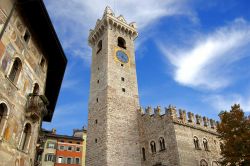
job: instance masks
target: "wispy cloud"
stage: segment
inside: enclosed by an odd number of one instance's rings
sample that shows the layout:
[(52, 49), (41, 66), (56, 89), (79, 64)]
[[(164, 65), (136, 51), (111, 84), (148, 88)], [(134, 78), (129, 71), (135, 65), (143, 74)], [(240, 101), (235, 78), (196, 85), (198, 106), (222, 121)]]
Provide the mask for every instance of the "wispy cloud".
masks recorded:
[(189, 6), (189, 0), (171, 0), (165, 1), (145, 0), (142, 2), (135, 1), (133, 0), (119, 1), (119, 5), (112, 2), (114, 1), (105, 0), (99, 1), (101, 0), (59, 0), (53, 1), (45, 0), (46, 6), (47, 7), (60, 38), (64, 48), (68, 51), (74, 56), (83, 59), (88, 65), (91, 60), (91, 53), (90, 49), (87, 44), (87, 37), (89, 29), (93, 28), (97, 19), (102, 17), (103, 11), (107, 5), (112, 7), (115, 13), (124, 15), (128, 22), (136, 21), (139, 28), (140, 32), (152, 26), (161, 18), (167, 16), (182, 15), (186, 15), (192, 19), (195, 17), (195, 16)]
[(250, 112), (250, 96), (244, 96), (237, 94), (230, 94), (225, 95), (215, 94), (217, 95), (212, 95), (204, 97), (203, 101), (208, 103), (217, 110), (220, 111), (225, 110), (229, 111), (231, 106), (235, 104), (240, 104), (242, 109), (246, 112)]
[[(159, 47), (164, 54), (167, 59), (174, 67), (174, 73), (173, 78), (179, 83), (186, 86), (202, 88), (209, 89), (218, 89), (223, 88), (231, 84), (233, 76), (234, 70), (233, 64), (239, 60), (247, 56), (250, 51), (249, 45), (250, 41), (250, 23), (241, 18), (239, 18), (225, 26), (217, 29), (214, 32), (207, 35), (200, 36), (196, 38), (192, 48), (187, 48), (171, 49), (170, 46), (159, 43)], [(231, 65), (230, 68), (227, 66)]]

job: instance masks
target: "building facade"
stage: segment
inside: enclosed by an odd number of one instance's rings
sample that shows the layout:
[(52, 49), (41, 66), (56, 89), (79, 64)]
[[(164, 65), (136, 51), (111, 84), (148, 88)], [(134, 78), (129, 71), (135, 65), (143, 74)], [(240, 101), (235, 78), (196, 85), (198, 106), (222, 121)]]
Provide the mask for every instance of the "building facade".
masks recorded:
[(121, 165), (137, 166), (141, 165), (146, 166), (158, 166), (162, 165), (181, 166), (215, 166), (220, 156), (219, 142), (215, 128), (215, 121), (192, 113), (188, 113), (188, 120), (185, 110), (179, 110), (179, 117), (175, 107), (171, 106), (167, 108), (164, 114), (158, 106), (153, 112), (150, 107), (145, 110), (140, 108), (137, 83), (134, 45), (134, 41), (138, 35), (135, 23), (128, 23), (122, 15), (116, 17), (112, 10), (107, 6), (102, 17), (103, 18), (97, 20), (96, 24), (93, 30), (91, 28), (88, 40), (89, 44), (92, 48), (92, 59), (88, 122), (88, 132), (86, 166), (106, 166)]
[(77, 130), (77, 135), (75, 135), (75, 130), (73, 136), (71, 136), (56, 134), (55, 130), (53, 129), (52, 131), (48, 131), (44, 130), (43, 131), (41, 135), (43, 139), (44, 142), (43, 147), (43, 151), (40, 155), (40, 165), (43, 166), (68, 166), (66, 165), (75, 166), (84, 166), (85, 156), (83, 153), (84, 149), (86, 148), (85, 145), (86, 140), (83, 139), (81, 134), (80, 133), (86, 132), (86, 130)]
[[(40, 128), (42, 121), (50, 121), (52, 117), (66, 66), (67, 61), (46, 10), (42, 0), (33, 1), (17, 0), (5, 0), (0, 2), (0, 165), (23, 166), (34, 165), (34, 161), (36, 150), (36, 145)], [(55, 63), (57, 66), (55, 69)]]

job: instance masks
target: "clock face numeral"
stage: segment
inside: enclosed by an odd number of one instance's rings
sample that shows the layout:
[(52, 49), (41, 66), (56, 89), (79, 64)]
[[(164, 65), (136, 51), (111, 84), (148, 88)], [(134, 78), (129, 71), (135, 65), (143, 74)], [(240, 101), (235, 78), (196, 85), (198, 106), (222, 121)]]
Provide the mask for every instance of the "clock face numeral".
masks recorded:
[(126, 54), (126, 53), (120, 50), (116, 52), (116, 56), (120, 62), (124, 63), (128, 63), (129, 59), (129, 58)]

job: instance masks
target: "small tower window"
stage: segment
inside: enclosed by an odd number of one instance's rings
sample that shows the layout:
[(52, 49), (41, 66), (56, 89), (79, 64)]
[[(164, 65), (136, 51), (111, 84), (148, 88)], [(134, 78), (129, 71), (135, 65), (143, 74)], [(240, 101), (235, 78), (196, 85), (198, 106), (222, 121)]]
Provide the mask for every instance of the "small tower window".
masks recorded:
[(208, 146), (208, 142), (204, 137), (203, 142), (203, 143), (205, 151), (209, 151)]
[(122, 91), (125, 92), (126, 91), (125, 88), (122, 88)]
[(97, 118), (95, 121), (95, 124), (99, 123), (98, 122)]
[(143, 161), (145, 161), (146, 160), (145, 149), (143, 146), (142, 151)]
[(165, 150), (165, 142), (163, 137), (162, 136), (159, 140), (160, 146), (160, 150), (162, 150), (160, 151)]
[(14, 83), (16, 83), (18, 80), (18, 78), (20, 74), (22, 66), (21, 61), (19, 58), (16, 58), (13, 64), (11, 71), (9, 75), (9, 79)]
[(26, 30), (24, 35), (23, 38), (26, 43), (28, 43), (30, 39), (31, 36), (29, 32)]
[(99, 84), (99, 80), (97, 80), (98, 85)]
[(98, 99), (97, 97), (96, 100), (97, 104), (99, 100)]
[(102, 41), (101, 39), (98, 43), (97, 48), (97, 53), (99, 53), (102, 49)]
[(124, 65), (125, 64), (121, 64), (122, 68)]
[(118, 46), (122, 48), (126, 49), (126, 44), (125, 40), (121, 37), (118, 37)]
[(124, 83), (125, 79), (124, 77), (123, 77), (121, 77), (121, 81), (123, 81)]
[(97, 139), (95, 139), (95, 143), (97, 143)]
[(152, 153), (156, 153), (156, 145), (154, 141), (151, 141), (150, 145), (151, 147), (151, 151)]

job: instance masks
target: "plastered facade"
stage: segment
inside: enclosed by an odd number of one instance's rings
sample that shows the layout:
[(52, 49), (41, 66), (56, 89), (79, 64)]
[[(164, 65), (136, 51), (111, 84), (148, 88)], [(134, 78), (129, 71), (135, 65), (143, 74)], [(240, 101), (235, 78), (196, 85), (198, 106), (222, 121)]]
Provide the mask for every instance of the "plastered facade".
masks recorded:
[[(39, 96), (44, 94), (45, 84), (47, 69), (47, 61), (37, 42), (33, 37), (32, 30), (28, 28), (29, 26), (20, 15), (19, 10), (14, 10), (1, 39), (0, 44), (0, 104), (6, 106), (4, 110), (3, 117), (1, 118), (0, 129), (0, 165), (3, 166), (7, 165), (12, 166), (26, 166), (33, 165), (36, 149), (36, 144), (43, 114), (46, 112), (44, 102)], [(12, 1), (1, 1), (0, 6), (0, 31), (1, 33), (13, 6)], [(16, 76), (15, 81), (11, 81), (10, 77), (14, 62), (17, 58), (20, 59), (21, 65), (19, 73)], [(28, 94), (33, 94), (35, 84), (39, 85), (39, 92), (34, 96)], [(21, 147), (23, 143), (21, 142), (26, 140), (24, 147)], [(43, 66), (40, 65), (42, 58), (44, 62)], [(27, 129), (27, 135), (24, 134)], [(30, 102), (34, 104), (32, 106)]]
[[(97, 20), (96, 25), (90, 32), (88, 40), (89, 44), (92, 48), (92, 60), (90, 89), (88, 123), (88, 132), (86, 162), (86, 166), (112, 166), (117, 165), (121, 166), (125, 165), (134, 166), (158, 166), (162, 165), (181, 166), (195, 166), (204, 165), (215, 166), (219, 158), (219, 142), (215, 127), (215, 121), (205, 117), (195, 116), (191, 113), (186, 114), (185, 110), (180, 110), (179, 116), (177, 116), (176, 108), (171, 106), (167, 108), (165, 113), (158, 107), (153, 110), (149, 106), (146, 110), (140, 109), (136, 73), (136, 67), (134, 49), (134, 41), (137, 37), (136, 24), (132, 23), (128, 24), (122, 15), (116, 17), (108, 6), (105, 10), (102, 18)], [(117, 57), (117, 51), (121, 51), (128, 57), (128, 61), (124, 62)], [(194, 147), (194, 138), (199, 138), (199, 147)], [(205, 151), (203, 147), (203, 137), (208, 141)], [(120, 36), (125, 42), (125, 45), (120, 45), (119, 40)], [(152, 152), (152, 140), (155, 144), (155, 148)], [(164, 143), (158, 143), (164, 139)]]

